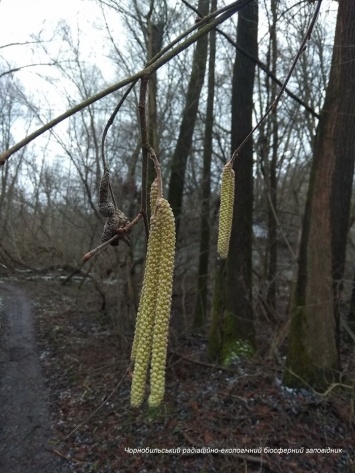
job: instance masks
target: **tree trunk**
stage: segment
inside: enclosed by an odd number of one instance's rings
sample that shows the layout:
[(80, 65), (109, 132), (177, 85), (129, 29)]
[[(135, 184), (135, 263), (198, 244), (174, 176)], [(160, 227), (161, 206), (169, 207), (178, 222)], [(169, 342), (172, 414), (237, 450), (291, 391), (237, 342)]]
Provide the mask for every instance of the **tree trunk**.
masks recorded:
[[(208, 83), (208, 90), (204, 146), (203, 164), (202, 187), (201, 217), (200, 238), (200, 248), (199, 265), (197, 283), (197, 297), (194, 324), (196, 328), (200, 328), (205, 324), (206, 320), (208, 285), (208, 270), (210, 238), (210, 205), (211, 183), (210, 173), (211, 171), (212, 149), (213, 121), (215, 84), (215, 66), (216, 44), (216, 31), (212, 30), (210, 34), (210, 49), (209, 60)], [(217, 9), (217, 0), (212, 0), (211, 13)]]
[[(253, 145), (250, 139), (234, 163), (236, 185), (233, 223), (229, 257), (227, 263), (226, 309), (234, 315), (235, 321), (235, 332), (233, 336), (240, 339), (254, 342), (254, 331), (252, 301), (252, 226), (253, 204)], [(232, 91), (232, 149), (235, 150), (252, 128), (253, 98), (253, 91), (255, 71), (255, 65), (245, 57), (237, 53), (234, 67)], [(249, 5), (239, 12), (237, 43), (245, 50), (254, 57), (258, 57), (258, 9), (257, 5)]]
[[(176, 221), (176, 228), (178, 233), (182, 205), (186, 166), (188, 157), (191, 149), (193, 133), (198, 110), (199, 99), (204, 80), (207, 59), (208, 39), (206, 35), (197, 41), (193, 59), (192, 70), (189, 82), (186, 98), (186, 104), (184, 110), (178, 139), (172, 160), (171, 173), (169, 187), (168, 199), (173, 210)], [(208, 14), (209, 8), (209, 0), (199, 0), (198, 5), (198, 10), (204, 16)]]
[[(210, 354), (217, 354), (222, 361), (226, 361), (232, 352), (242, 348), (240, 353), (243, 354), (245, 346), (252, 347), (254, 343), (254, 330), (252, 300), (252, 224), (253, 202), (253, 141), (249, 141), (235, 161), (234, 165), (235, 175), (235, 196), (232, 231), (229, 254), (226, 264), (226, 276), (222, 285), (218, 283), (216, 287), (223, 287), (223, 297), (215, 293), (214, 297), (212, 319), (223, 317), (220, 321), (213, 320), (210, 338)], [(236, 149), (252, 128), (253, 96), (253, 91), (255, 71), (255, 64), (237, 50), (233, 73), (232, 94), (232, 150)], [(237, 44), (255, 58), (258, 54), (258, 7), (256, 3), (245, 7), (238, 14)], [(223, 308), (218, 306), (216, 298), (223, 304)], [(213, 327), (219, 327), (218, 331), (213, 331)]]
[(341, 0), (339, 6), (331, 70), (326, 96), (315, 139), (314, 157), (304, 218), (299, 258), (299, 267), (290, 307), (291, 320), (287, 361), (287, 369), (284, 375), (284, 381), (289, 386), (299, 386), (310, 385), (318, 389), (322, 389), (337, 378), (339, 367), (338, 338), (338, 323), (339, 317), (337, 303), (343, 274), (348, 226), (355, 152), (355, 114), (355, 4), (353, 0)]
[(350, 306), (348, 316), (348, 323), (350, 328), (354, 333), (355, 331), (355, 272), (354, 274), (352, 284), (352, 288), (350, 302)]
[[(266, 299), (267, 310), (272, 317), (275, 318), (277, 284), (276, 286), (277, 264), (277, 173), (278, 151), (278, 122), (277, 111), (270, 116), (272, 131), (272, 147), (267, 190), (268, 194), (268, 257), (269, 255), (267, 280), (268, 284)], [(276, 27), (277, 23), (277, 0), (271, 0), (272, 25), (270, 29), (271, 71), (276, 76), (276, 66), (278, 53)], [(275, 100), (277, 93), (277, 87), (275, 82), (268, 79), (271, 83), (270, 85), (271, 91), (271, 103)]]

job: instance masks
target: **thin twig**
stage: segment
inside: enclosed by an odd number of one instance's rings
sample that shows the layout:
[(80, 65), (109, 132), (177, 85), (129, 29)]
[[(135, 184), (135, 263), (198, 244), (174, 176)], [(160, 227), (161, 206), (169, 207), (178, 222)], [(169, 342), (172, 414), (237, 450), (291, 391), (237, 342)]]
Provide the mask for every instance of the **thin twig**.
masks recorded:
[[(282, 83), (268, 68), (264, 63), (257, 58), (250, 54), (245, 50), (238, 45), (229, 35), (219, 28), (216, 27), (215, 30), (221, 35), (236, 49), (253, 62), (261, 69), (265, 72), (267, 76), (271, 78), (275, 83), (282, 87)], [(285, 93), (286, 93), (316, 118), (319, 119), (320, 117), (311, 107), (287, 88), (285, 88)], [(200, 17), (204, 19), (198, 9), (193, 6), (186, 0), (181, 0), (185, 5), (193, 11)]]
[(76, 458), (69, 455), (66, 455), (62, 453), (58, 450), (56, 449), (52, 449), (44, 445), (43, 448), (49, 452), (55, 454), (60, 457), (68, 461), (69, 462), (71, 462), (79, 464), (84, 464), (85, 462), (81, 460), (76, 459)]
[(298, 265), (298, 258), (291, 245), (283, 229), (279, 219), (275, 208), (271, 198), (270, 190), (268, 188), (267, 193), (267, 195), (271, 210), (276, 223), (278, 228), (279, 229), (283, 239), (291, 254), (294, 262)]
[(324, 392), (320, 392), (315, 389), (308, 383), (302, 377), (296, 373), (290, 368), (285, 365), (283, 365), (283, 369), (287, 371), (293, 376), (302, 382), (303, 386), (304, 385), (311, 391), (316, 395), (320, 397), (327, 397), (329, 393), (338, 387), (349, 389), (354, 392), (354, 385), (349, 385), (338, 382), (332, 383)]
[(340, 323), (345, 330), (352, 339), (354, 343), (355, 341), (355, 333), (351, 329), (347, 321), (342, 317), (340, 319)]
[(161, 171), (161, 167), (154, 150), (152, 147), (149, 147), (149, 151), (148, 151), (150, 156), (153, 161), (157, 176), (158, 192), (158, 198), (161, 198), (163, 194), (162, 190), (163, 188), (162, 176)]
[[(108, 168), (107, 161), (105, 155), (105, 141), (108, 131), (112, 124), (118, 112), (129, 94), (137, 82), (138, 79), (132, 83), (123, 96), (117, 105), (114, 111), (107, 122), (103, 132), (101, 144), (101, 154), (104, 170)], [(111, 196), (112, 201), (114, 205), (115, 209), (117, 209), (117, 205), (114, 196), (110, 180), (109, 181), (109, 188)]]
[(168, 62), (174, 57), (189, 47), (214, 28), (225, 21), (242, 8), (255, 0), (240, 0), (231, 5), (234, 7), (213, 20), (206, 25), (202, 27), (194, 34), (188, 38), (182, 43), (173, 48), (153, 63), (136, 73), (92, 96), (57, 117), (35, 131), (0, 155), (0, 165), (3, 165), (11, 156), (45, 132), (49, 130), (64, 120), (75, 114), (90, 105), (127, 85), (144, 77), (148, 77)]
[(140, 211), (138, 214), (129, 224), (124, 227), (120, 228), (117, 230), (117, 234), (112, 237), (108, 240), (104, 242), (100, 245), (94, 249), (90, 251), (83, 256), (82, 260), (84, 263), (91, 259), (92, 257), (106, 246), (116, 240), (120, 238), (130, 230), (143, 216), (143, 215)]
[(119, 382), (110, 394), (100, 405), (97, 409), (93, 412), (73, 430), (67, 435), (66, 439), (67, 439), (73, 434), (84, 424), (90, 420), (102, 407), (106, 404), (121, 385), (128, 374), (131, 370), (132, 366), (132, 362), (131, 361), (125, 373)]
[(33, 41), (17, 42), (9, 43), (4, 45), (0, 45), (0, 49), (3, 49), (8, 47), (29, 45), (30, 44), (35, 44), (48, 43), (51, 41), (49, 40), (44, 41), (40, 40), (37, 40)]
[(45, 66), (53, 66), (57, 64), (56, 62), (51, 62), (53, 63), (38, 63), (21, 66), (14, 68), (8, 70), (0, 74), (0, 78), (1, 78), (12, 73), (21, 71), (23, 69), (32, 67)]
[(182, 360), (186, 360), (187, 362), (208, 368), (229, 373), (236, 373), (236, 370), (231, 368), (225, 367), (221, 365), (214, 364), (205, 362), (199, 360), (195, 360), (175, 351), (171, 350), (169, 350), (169, 354), (172, 354), (182, 359)]
[(138, 223), (138, 222), (143, 216), (141, 212), (139, 212), (135, 218), (128, 224), (124, 227), (118, 229), (117, 231), (118, 235), (121, 235), (128, 232), (134, 225)]
[(116, 234), (108, 240), (103, 243), (94, 249), (90, 251), (83, 256), (82, 260), (84, 263), (91, 259), (93, 256), (106, 246), (119, 238), (119, 236), (120, 235)]
[[(168, 45), (157, 53), (147, 64), (147, 66), (152, 64), (161, 57), (168, 51), (176, 44), (182, 40), (196, 29), (201, 28), (201, 24), (208, 23), (219, 15), (229, 10), (233, 10), (236, 5), (243, 7), (254, 0), (238, 0), (213, 12), (210, 14), (200, 18), (200, 21), (195, 24), (180, 35), (176, 38)], [(184, 0), (182, 0), (184, 4)]]
[(232, 164), (244, 146), (249, 140), (254, 133), (260, 126), (264, 121), (270, 113), (275, 111), (283, 93), (284, 92), (299, 59), (306, 49), (306, 45), (311, 36), (312, 32), (318, 16), (321, 5), (323, 0), (318, 0), (312, 19), (308, 28), (305, 36), (302, 41), (299, 49), (294, 59), (290, 69), (284, 82), (280, 90), (275, 99), (269, 107), (263, 116), (239, 146), (233, 153), (230, 161)]
[(141, 132), (142, 152), (142, 160), (141, 201), (141, 212), (143, 216), (146, 234), (146, 238), (148, 239), (149, 233), (149, 225), (147, 215), (147, 200), (148, 188), (147, 190), (148, 182), (148, 153), (149, 147), (147, 127), (146, 116), (146, 105), (149, 77), (143, 77), (141, 80), (140, 93), (139, 106), (140, 128)]

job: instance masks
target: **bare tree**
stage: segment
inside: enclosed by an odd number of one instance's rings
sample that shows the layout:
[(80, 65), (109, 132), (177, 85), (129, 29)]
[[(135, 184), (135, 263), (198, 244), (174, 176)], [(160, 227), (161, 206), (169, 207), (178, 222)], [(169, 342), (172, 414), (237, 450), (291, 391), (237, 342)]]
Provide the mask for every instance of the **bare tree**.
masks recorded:
[[(194, 323), (195, 327), (200, 328), (206, 323), (207, 317), (208, 283), (209, 280), (208, 273), (210, 250), (210, 230), (211, 226), (210, 219), (211, 179), (212, 148), (213, 140), (214, 107), (215, 85), (216, 47), (216, 31), (210, 32), (209, 49), (208, 84), (208, 90), (204, 142), (203, 165), (202, 177), (201, 216), (200, 239), (200, 250), (198, 274), (197, 287), (197, 298)], [(217, 10), (217, 0), (213, 0), (211, 4), (211, 11)]]
[(303, 224), (299, 258), (299, 266), (290, 306), (290, 327), (287, 363), (284, 379), (288, 386), (309, 385), (321, 389), (338, 377), (339, 363), (338, 341), (339, 329), (339, 309), (338, 304), (345, 259), (346, 237), (348, 228), (354, 164), (355, 143), (354, 135), (348, 132), (354, 127), (355, 85), (355, 52), (351, 46), (355, 41), (355, 31), (353, 27), (355, 19), (355, 3), (350, 0), (343, 0), (339, 5), (331, 71), (324, 104), (317, 130), (309, 189)]
[[(252, 297), (252, 228), (253, 206), (253, 146), (250, 140), (234, 162), (236, 194), (234, 203), (232, 231), (229, 255), (226, 264), (222, 264), (217, 275), (212, 313), (212, 324), (209, 342), (209, 352), (211, 357), (226, 360), (238, 343), (254, 345), (254, 331)], [(255, 64), (237, 51), (234, 66), (232, 88), (232, 150), (236, 149), (252, 129), (253, 99)], [(244, 8), (238, 16), (237, 44), (257, 58), (258, 6), (253, 4)]]
[[(190, 78), (185, 100), (185, 106), (179, 131), (179, 135), (172, 159), (168, 198), (175, 215), (177, 229), (178, 231), (182, 207), (185, 173), (188, 157), (191, 150), (192, 138), (198, 110), (199, 100), (204, 80), (206, 65), (208, 44), (207, 37), (203, 37), (197, 43), (194, 53)], [(199, 12), (204, 16), (208, 14), (209, 8), (209, 0), (199, 0), (198, 7)]]

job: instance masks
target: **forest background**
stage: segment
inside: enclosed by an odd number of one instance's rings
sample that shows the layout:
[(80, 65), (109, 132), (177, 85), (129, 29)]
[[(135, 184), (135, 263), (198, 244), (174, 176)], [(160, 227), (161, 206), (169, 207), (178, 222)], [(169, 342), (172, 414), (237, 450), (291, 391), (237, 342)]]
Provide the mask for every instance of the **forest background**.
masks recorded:
[[(306, 386), (320, 389), (345, 382), (339, 353), (343, 339), (354, 340), (355, 308), (352, 184), (354, 143), (352, 136), (355, 75), (351, 66), (354, 62), (354, 33), (350, 19), (354, 17), (354, 6), (347, 0), (339, 3), (332, 1), (315, 2), (290, 0), (257, 2), (241, 0), (227, 10), (231, 15), (221, 25), (175, 56), (150, 75), (147, 109), (148, 137), (161, 163), (165, 194), (173, 208), (177, 223), (177, 242), (171, 329), (185, 337), (192, 333), (207, 337), (207, 358), (227, 365), (239, 356), (250, 356), (257, 350), (260, 326), (265, 323), (270, 331), (270, 348), (283, 367), (285, 384), (294, 387)], [(98, 210), (98, 193), (102, 174), (101, 141), (105, 125), (124, 92), (114, 90), (80, 110), (11, 156), (4, 154), (6, 161), (1, 168), (0, 209), (0, 264), (15, 270), (40, 270), (58, 267), (87, 273), (115, 326), (121, 327), (123, 351), (132, 337), (141, 283), (146, 244), (143, 224), (133, 228), (130, 247), (109, 248), (82, 267), (82, 255), (99, 244), (103, 221)], [(21, 139), (68, 109), (86, 101), (111, 85), (134, 75), (186, 29), (206, 25), (199, 19), (224, 6), (203, 0), (195, 4), (160, 0), (125, 2), (95, 1), (96, 17), (85, 20), (85, 29), (78, 15), (76, 24), (62, 19), (56, 26), (33, 32), (28, 38), (1, 45), (1, 136), (1, 149), (5, 152)], [(139, 212), (142, 183), (141, 132), (139, 122), (139, 87), (137, 83), (124, 102), (106, 137), (106, 152), (114, 195), (120, 209), (131, 219)], [(221, 172), (225, 163), (276, 99), (276, 104), (235, 160), (236, 192), (230, 253), (226, 262), (221, 261), (216, 252)], [(276, 98), (295, 58), (301, 53), (281, 99)], [(321, 9), (311, 32), (310, 23), (317, 7)], [(115, 301), (107, 304), (107, 295), (115, 287)], [(15, 62), (13, 50), (23, 51)], [(152, 180), (152, 169), (148, 170), (148, 185)], [(305, 37), (306, 49), (299, 51)]]

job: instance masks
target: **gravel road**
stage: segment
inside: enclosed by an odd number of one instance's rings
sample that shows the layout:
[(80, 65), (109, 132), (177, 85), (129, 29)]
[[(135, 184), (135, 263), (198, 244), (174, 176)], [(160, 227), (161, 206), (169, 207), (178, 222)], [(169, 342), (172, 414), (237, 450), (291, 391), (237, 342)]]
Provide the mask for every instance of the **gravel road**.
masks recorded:
[(24, 291), (19, 287), (1, 283), (0, 288), (0, 473), (62, 473), (66, 470), (59, 457), (45, 449), (53, 434), (51, 430), (47, 392), (41, 371), (36, 341), (34, 318), (29, 301)]

